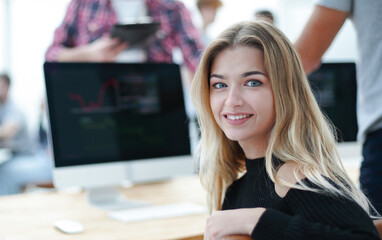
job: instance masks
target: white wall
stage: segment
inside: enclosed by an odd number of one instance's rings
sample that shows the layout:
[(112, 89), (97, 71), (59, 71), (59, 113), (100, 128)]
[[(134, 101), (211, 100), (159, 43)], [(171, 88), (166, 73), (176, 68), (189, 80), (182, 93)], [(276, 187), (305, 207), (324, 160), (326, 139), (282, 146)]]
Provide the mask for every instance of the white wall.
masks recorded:
[(6, 5), (5, 0), (0, 0), (0, 42), (0, 72), (4, 72), (2, 71), (6, 70), (5, 61), (5, 55), (6, 57), (5, 50), (5, 41), (6, 43), (5, 34), (6, 18), (6, 13), (5, 8), (6, 10)]
[(28, 125), (32, 133), (36, 132), (37, 128), (40, 105), (45, 95), (43, 71), (44, 54), (47, 48), (52, 41), (54, 29), (59, 25), (63, 18), (69, 0), (10, 0), (10, 36), (11, 40), (9, 48), (11, 53), (10, 60), (10, 71), (13, 82), (11, 89), (11, 97), (21, 106), (28, 118)]
[[(258, 9), (268, 9), (272, 11), (277, 11), (278, 7), (278, 0), (221, 0), (223, 2), (223, 6), (219, 10), (216, 18), (214, 23), (209, 27), (208, 31), (211, 37), (215, 37), (222, 31), (229, 26), (240, 21), (253, 20), (254, 12)], [(201, 22), (200, 15), (196, 6), (196, 0), (182, 0), (186, 6), (192, 13), (193, 19), (196, 26), (201, 26)]]
[[(281, 29), (292, 42), (295, 41), (301, 32), (313, 9), (315, 0), (269, 0), (265, 1), (255, 0), (222, 0), (223, 6), (218, 13), (215, 23), (208, 29), (211, 37), (216, 37), (219, 33), (232, 24), (236, 22), (253, 19), (253, 13), (259, 9), (267, 9), (274, 13), (276, 21), (276, 25)], [(354, 29), (350, 21), (348, 19), (322, 60), (327, 61), (355, 61), (357, 56), (356, 47), (356, 39)], [(193, 12), (194, 22), (199, 27), (201, 24), (200, 16), (196, 6), (196, 0), (183, 0), (186, 6)]]
[[(4, 0), (0, 1), (0, 70), (9, 70), (13, 80), (11, 95), (22, 107), (26, 113), (31, 131), (36, 130), (38, 120), (39, 106), (45, 93), (42, 67), (44, 60), (44, 54), (53, 37), (54, 30), (62, 21), (69, 0)], [(228, 26), (236, 22), (253, 19), (254, 10), (267, 8), (274, 12), (278, 26), (292, 41), (297, 38), (309, 16), (313, 7), (313, 0), (234, 0), (222, 0), (224, 4), (218, 14), (215, 23), (209, 28), (210, 37), (215, 37)], [(353, 61), (356, 57), (354, 30), (351, 24), (346, 23), (338, 38), (325, 56), (325, 60), (334, 61), (342, 60)], [(200, 26), (200, 16), (196, 7), (196, 0), (182, 0), (191, 11), (195, 24)], [(10, 10), (9, 34), (3, 33), (5, 20), (4, 7), (6, 1), (10, 3)], [(9, 46), (5, 46), (7, 36), (10, 40)]]

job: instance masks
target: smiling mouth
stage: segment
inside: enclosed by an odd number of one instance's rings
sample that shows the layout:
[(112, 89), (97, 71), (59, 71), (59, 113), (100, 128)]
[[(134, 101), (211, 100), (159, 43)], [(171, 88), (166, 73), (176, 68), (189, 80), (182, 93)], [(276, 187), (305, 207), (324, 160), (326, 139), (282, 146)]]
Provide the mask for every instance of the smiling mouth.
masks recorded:
[(253, 114), (250, 114), (246, 115), (224, 115), (226, 119), (227, 118), (231, 120), (239, 120), (251, 117), (252, 115), (253, 117)]

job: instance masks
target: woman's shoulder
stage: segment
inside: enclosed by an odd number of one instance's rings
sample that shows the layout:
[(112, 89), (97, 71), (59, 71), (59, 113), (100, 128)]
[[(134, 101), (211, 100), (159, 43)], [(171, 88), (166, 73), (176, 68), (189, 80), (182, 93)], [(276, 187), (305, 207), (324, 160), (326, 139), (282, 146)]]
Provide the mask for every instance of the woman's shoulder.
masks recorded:
[(243, 182), (244, 182), (246, 178), (246, 174), (244, 174), (239, 176), (238, 175), (237, 179), (236, 179), (228, 186), (227, 191), (228, 192), (237, 191), (243, 186)]
[(284, 198), (289, 191), (291, 187), (285, 185), (284, 183), (286, 183), (290, 185), (294, 185), (298, 183), (301, 180), (306, 179), (306, 177), (300, 170), (299, 172), (298, 166), (296, 163), (292, 162), (288, 162), (283, 164), (279, 168), (276, 175), (275, 190), (275, 191), (279, 197)]
[[(279, 197), (283, 198), (291, 191), (296, 192), (300, 192), (299, 188), (295, 188), (291, 189), (291, 186), (298, 185), (301, 183), (308, 188), (317, 190), (315, 191), (307, 191), (313, 194), (314, 193), (319, 193), (327, 195), (327, 190), (323, 185), (329, 186), (328, 187), (333, 187), (341, 191), (341, 187), (334, 181), (330, 178), (322, 175), (322, 181), (324, 181), (322, 185), (318, 185), (310, 180), (299, 168), (298, 164), (293, 162), (289, 162), (282, 165), (278, 170), (276, 174), (275, 191)], [(343, 185), (348, 186), (344, 180)], [(287, 183), (290, 186), (286, 186)]]

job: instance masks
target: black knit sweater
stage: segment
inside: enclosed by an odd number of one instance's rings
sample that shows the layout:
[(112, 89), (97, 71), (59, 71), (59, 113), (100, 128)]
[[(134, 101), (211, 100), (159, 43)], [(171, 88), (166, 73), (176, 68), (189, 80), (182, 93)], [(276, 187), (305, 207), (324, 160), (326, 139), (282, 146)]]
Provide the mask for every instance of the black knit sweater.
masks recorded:
[[(251, 160), (245, 160), (247, 173), (242, 177), (234, 182), (227, 190), (223, 206), (223, 210), (242, 208), (249, 208), (262, 207), (266, 209), (252, 233), (251, 238), (258, 240), (285, 240), (290, 239), (297, 240), (301, 239), (306, 240), (369, 240), (380, 239), (371, 219), (365, 211), (356, 203), (343, 197), (337, 197), (313, 192), (294, 189), (290, 189), (284, 198), (279, 197), (275, 191), (275, 186), (266, 172), (265, 167), (265, 158)], [(308, 184), (314, 187), (312, 183), (307, 180), (303, 180)]]

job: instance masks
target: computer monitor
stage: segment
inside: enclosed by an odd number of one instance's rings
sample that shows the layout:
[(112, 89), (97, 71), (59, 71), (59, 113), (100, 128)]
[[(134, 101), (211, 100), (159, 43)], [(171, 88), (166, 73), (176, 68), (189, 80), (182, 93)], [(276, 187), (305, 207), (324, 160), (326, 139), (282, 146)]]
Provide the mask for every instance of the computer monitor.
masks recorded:
[(126, 207), (126, 203), (111, 187), (116, 186), (127, 180), (135, 182), (160, 180), (166, 178), (193, 173), (193, 165), (191, 155), (188, 121), (186, 115), (179, 66), (175, 64), (143, 63), (44, 63), (44, 69), (51, 134), (51, 143), (54, 159), (53, 179), (56, 187), (80, 186), (88, 190), (91, 203), (107, 209)]
[(329, 118), (336, 128), (339, 142), (351, 142), (356, 141), (357, 133), (358, 129), (357, 125), (356, 108), (356, 94), (357, 90), (356, 81), (356, 71), (355, 64), (351, 62), (342, 62), (340, 63), (322, 63), (319, 69), (312, 73), (308, 76), (311, 86), (319, 105), (323, 111)]

